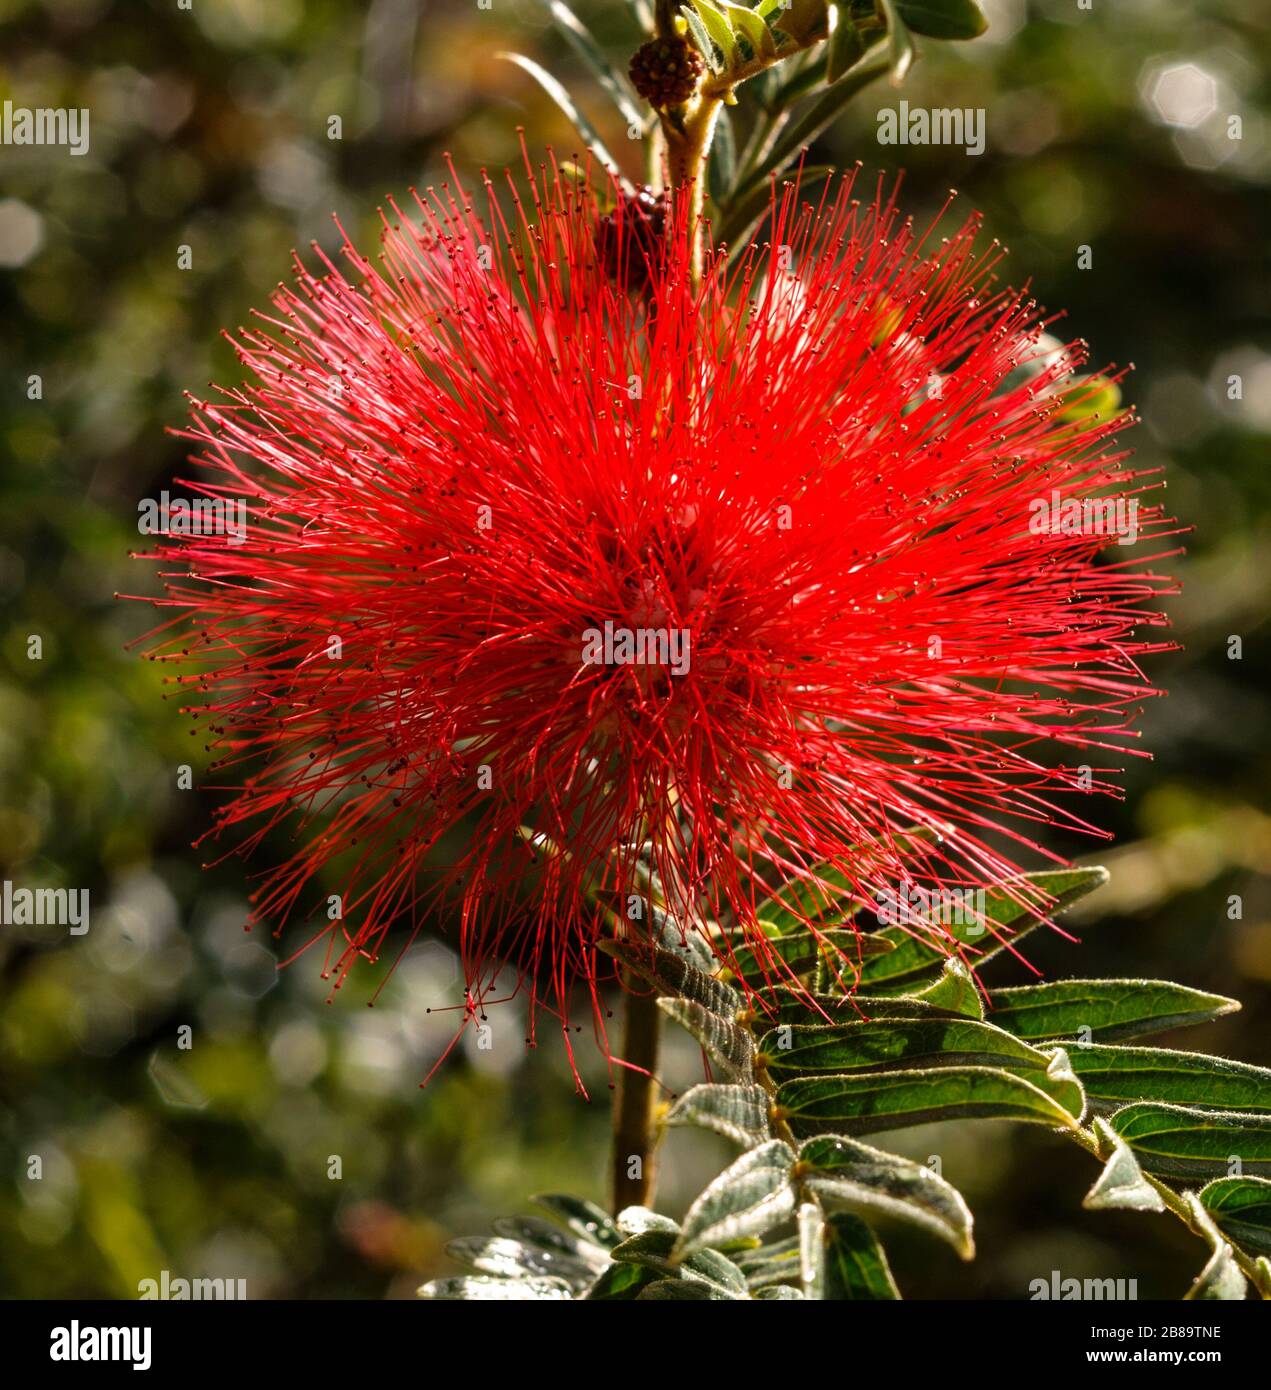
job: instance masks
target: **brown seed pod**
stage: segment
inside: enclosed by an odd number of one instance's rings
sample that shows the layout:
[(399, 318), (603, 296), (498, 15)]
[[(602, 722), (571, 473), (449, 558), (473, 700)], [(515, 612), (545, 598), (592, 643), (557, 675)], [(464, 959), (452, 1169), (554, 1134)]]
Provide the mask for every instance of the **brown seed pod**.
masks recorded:
[(705, 68), (703, 58), (688, 41), (678, 36), (652, 38), (637, 50), (630, 63), (629, 74), (636, 91), (655, 108), (662, 109), (681, 104), (691, 97)]

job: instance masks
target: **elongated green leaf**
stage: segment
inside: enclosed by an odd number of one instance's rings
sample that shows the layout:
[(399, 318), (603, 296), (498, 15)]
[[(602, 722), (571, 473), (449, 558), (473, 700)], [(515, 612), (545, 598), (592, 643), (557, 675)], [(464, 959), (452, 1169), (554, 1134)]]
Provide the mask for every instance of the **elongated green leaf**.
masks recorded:
[(742, 36), (756, 58), (772, 59), (776, 57), (777, 47), (771, 31), (763, 19), (753, 10), (729, 0), (717, 0), (718, 5), (734, 32)]
[(660, 1009), (694, 1036), (705, 1049), (710, 1057), (734, 1079), (748, 1080), (752, 1073), (753, 1057), (753, 1041), (748, 1033), (694, 1001), (663, 997), (656, 1001)]
[(1225, 1236), (1247, 1250), (1271, 1255), (1271, 1179), (1255, 1177), (1226, 1177), (1209, 1182), (1199, 1193), (1199, 1201)]
[(903, 23), (914, 33), (945, 40), (968, 40), (982, 35), (987, 27), (987, 21), (973, 0), (895, 0), (895, 7)]
[(650, 0), (627, 0), (628, 5), (637, 24), (641, 30), (647, 33), (651, 33), (654, 26), (654, 15)]
[(1233, 1301), (1245, 1299), (1247, 1291), (1247, 1282), (1234, 1257), (1232, 1249), (1194, 1193), (1187, 1192), (1185, 1198), (1193, 1227), (1200, 1231), (1211, 1247), (1211, 1258), (1184, 1297), (1190, 1301)]
[(1110, 1116), (1108, 1123), (1133, 1150), (1144, 1170), (1167, 1177), (1208, 1178), (1228, 1174), (1232, 1159), (1238, 1159), (1244, 1170), (1254, 1175), (1271, 1173), (1271, 1115), (1216, 1111), (1151, 1102), (1140, 1102), (1125, 1107)]
[(612, 1217), (599, 1206), (568, 1194), (544, 1193), (530, 1197), (532, 1202), (547, 1212), (585, 1243), (611, 1248), (619, 1242), (621, 1235)]
[(718, 74), (725, 70), (726, 60), (712, 40), (705, 26), (695, 11), (687, 5), (682, 5), (681, 12), (694, 45), (705, 60), (712, 73)]
[(624, 1263), (613, 1263), (602, 1272), (584, 1295), (585, 1301), (635, 1301), (642, 1289), (658, 1278), (656, 1272), (646, 1267)]
[(662, 948), (649, 949), (632, 943), (603, 939), (597, 943), (599, 949), (619, 961), (658, 989), (699, 1003), (707, 1009), (728, 1019), (735, 1017), (742, 1004), (742, 997), (727, 985), (690, 965), (683, 957)]
[(573, 1299), (573, 1293), (566, 1283), (552, 1279), (506, 1279), (487, 1276), (457, 1276), (430, 1281), (419, 1288), (418, 1297), (438, 1301), (558, 1301)]
[(666, 1278), (653, 1281), (642, 1288), (636, 1296), (637, 1301), (713, 1301), (735, 1297), (702, 1282)]
[(718, 962), (703, 931), (694, 926), (682, 927), (674, 916), (642, 893), (625, 894), (606, 890), (593, 892), (592, 897), (606, 912), (617, 938), (637, 950), (644, 948), (649, 941), (707, 975), (713, 975), (718, 968)]
[(804, 931), (808, 922), (822, 923), (830, 919), (841, 920), (859, 905), (860, 900), (847, 872), (829, 863), (820, 863), (809, 869), (807, 878), (788, 883), (756, 907), (756, 916), (767, 925), (772, 936)]
[(767, 947), (753, 940), (753, 934), (737, 931), (727, 934), (727, 945), (720, 950), (731, 950), (731, 959), (727, 968), (729, 974), (747, 979), (754, 983), (783, 983), (794, 977), (807, 975), (823, 960), (829, 962), (835, 974), (843, 976), (849, 981), (856, 977), (859, 960), (885, 953), (890, 949), (890, 943), (884, 943), (850, 929), (825, 929), (818, 936), (805, 929), (784, 934), (765, 932)]
[(826, 1225), (826, 1245), (823, 1279), (823, 1297), (827, 1300), (898, 1300), (900, 1296), (882, 1246), (869, 1226), (857, 1217), (847, 1213), (839, 1212), (829, 1216)]
[(949, 1119), (1003, 1118), (1047, 1124), (1058, 1127), (1075, 1127), (1080, 1117), (1080, 1099), (1065, 1106), (1023, 1076), (995, 1068), (969, 1066), (913, 1071), (799, 1078), (781, 1084), (776, 1101), (797, 1135), (834, 1132), (858, 1135)]
[(799, 1247), (800, 1291), (806, 1299), (821, 1300), (823, 1290), (825, 1251), (825, 1223), (821, 1209), (815, 1202), (805, 1201), (799, 1206), (796, 1218)]
[(692, 7), (711, 40), (723, 55), (726, 69), (737, 66), (741, 60), (736, 37), (726, 18), (714, 5), (711, 0), (690, 0)]
[(1164, 1211), (1165, 1204), (1160, 1194), (1146, 1179), (1131, 1149), (1101, 1118), (1093, 1120), (1093, 1129), (1107, 1158), (1101, 1174), (1084, 1199), (1083, 1206), (1090, 1210), (1113, 1209)]
[(888, 1019), (922, 1019), (957, 1016), (953, 1011), (938, 1008), (927, 1001), (906, 997), (854, 993), (850, 995), (805, 994), (792, 988), (777, 991), (777, 1022), (808, 1026)]
[(678, 1234), (672, 1231), (649, 1230), (623, 1242), (612, 1251), (612, 1259), (649, 1269), (665, 1276), (707, 1285), (730, 1297), (742, 1297), (746, 1291), (745, 1279), (740, 1269), (729, 1259), (715, 1250), (700, 1249), (683, 1258), (674, 1254)]
[[(1051, 919), (1108, 880), (1107, 870), (1099, 866), (1024, 874), (1012, 884), (1002, 884), (986, 890), (983, 916), (990, 925), (974, 920), (941, 924), (941, 928), (960, 945), (973, 948), (976, 969), (1039, 925), (1044, 915)], [(896, 949), (886, 957), (868, 962), (862, 974), (862, 983), (867, 989), (896, 983), (923, 972), (942, 962), (948, 954), (932, 943), (894, 924), (873, 934), (892, 942)], [(1038, 910), (1039, 899), (1047, 905)]]
[(1199, 1106), (1208, 1109), (1271, 1113), (1271, 1070), (1196, 1053), (1162, 1049), (1094, 1044), (1069, 1048), (1070, 1063), (1092, 1103), (1101, 1110), (1114, 1109), (1131, 1102), (1145, 1100)]
[(780, 1080), (792, 1073), (842, 1073), (861, 1069), (882, 1070), (924, 1068), (940, 1065), (999, 1066), (1007, 1069), (1044, 1072), (1050, 1063), (1050, 1057), (1000, 1029), (981, 1022), (960, 1018), (933, 1017), (917, 1019), (877, 1019), (824, 1026), (784, 1026), (764, 1034), (758, 1045), (760, 1060)]
[(627, 80), (610, 62), (606, 54), (587, 29), (562, 0), (549, 0), (549, 7), (554, 20), (568, 42), (584, 63), (598, 83), (613, 101), (623, 119), (629, 126), (644, 127), (646, 119)]
[(727, 108), (721, 107), (717, 114), (708, 167), (710, 193), (717, 203), (722, 203), (726, 198), (736, 173), (736, 143), (732, 119)]
[(614, 173), (618, 173), (620, 167), (589, 120), (584, 116), (561, 83), (535, 61), (523, 55), (510, 52), (502, 52), (495, 56), (516, 64), (533, 77), (569, 120), (583, 142), (601, 164)]
[(798, 1289), (785, 1285), (773, 1285), (757, 1291), (754, 1298), (766, 1301), (780, 1301), (801, 1300), (808, 1296)]
[(832, 0), (835, 17), (827, 47), (826, 78), (831, 83), (838, 80), (864, 55), (864, 43), (850, 15), (850, 0)]
[(992, 1022), (1026, 1039), (1073, 1038), (1110, 1042), (1208, 1021), (1239, 1009), (1238, 1001), (1162, 981), (1125, 979), (1070, 980), (1000, 989), (992, 994)]
[(745, 1153), (719, 1175), (697, 1198), (685, 1216), (676, 1251), (678, 1258), (742, 1237), (761, 1235), (794, 1213), (797, 1194), (790, 1178), (795, 1156), (789, 1145), (779, 1140), (772, 1140)]
[(624, 1239), (653, 1232), (678, 1234), (679, 1223), (643, 1205), (633, 1205), (622, 1209), (615, 1218), (615, 1224)]
[(798, 1282), (801, 1274), (802, 1244), (799, 1235), (762, 1245), (755, 1249), (737, 1254), (734, 1259), (744, 1273), (749, 1287), (755, 1290), (782, 1283)]
[(807, 1188), (815, 1193), (827, 1210), (847, 1209), (869, 1213), (883, 1213), (918, 1226), (952, 1245), (964, 1260), (973, 1258), (972, 1216), (962, 1196), (950, 1183), (923, 1165), (842, 1136), (827, 1136), (806, 1141), (799, 1150), (798, 1171)]
[(701, 1084), (693, 1087), (675, 1102), (665, 1119), (667, 1126), (694, 1125), (716, 1132), (746, 1148), (754, 1147), (769, 1137), (767, 1096), (761, 1087), (750, 1085)]
[(451, 1257), (481, 1272), (507, 1279), (524, 1279), (551, 1278), (560, 1279), (577, 1292), (588, 1286), (598, 1270), (594, 1264), (558, 1250), (547, 1250), (513, 1239), (502, 1237), (462, 1237), (449, 1242), (446, 1248)]
[(877, 0), (878, 11), (885, 18), (887, 29), (887, 44), (891, 75), (891, 85), (896, 86), (901, 85), (916, 55), (911, 35), (898, 11), (900, 0)]
[(536, 1247), (542, 1251), (560, 1254), (582, 1261), (595, 1271), (608, 1264), (608, 1248), (588, 1238), (583, 1238), (571, 1231), (563, 1230), (540, 1218), (531, 1216), (515, 1216), (496, 1219), (492, 1224), (498, 1235)]
[(946, 963), (938, 979), (925, 988), (913, 991), (910, 997), (957, 1014), (980, 1020), (985, 1017), (984, 1000), (969, 968), (959, 959), (951, 958)]

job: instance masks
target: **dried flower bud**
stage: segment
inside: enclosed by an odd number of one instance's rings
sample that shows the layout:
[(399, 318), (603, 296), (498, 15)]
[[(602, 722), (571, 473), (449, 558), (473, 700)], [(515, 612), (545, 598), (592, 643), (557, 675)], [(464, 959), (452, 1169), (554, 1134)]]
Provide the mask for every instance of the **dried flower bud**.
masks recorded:
[(637, 92), (655, 108), (662, 109), (681, 104), (691, 97), (705, 68), (703, 58), (686, 39), (678, 36), (654, 38), (641, 46), (630, 61), (629, 74)]

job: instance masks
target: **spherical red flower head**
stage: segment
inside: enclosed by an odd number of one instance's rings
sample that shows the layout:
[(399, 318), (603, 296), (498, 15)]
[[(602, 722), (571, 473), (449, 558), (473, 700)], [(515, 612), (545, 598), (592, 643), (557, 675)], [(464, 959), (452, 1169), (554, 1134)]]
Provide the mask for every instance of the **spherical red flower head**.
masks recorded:
[(594, 198), (551, 177), (507, 218), (488, 184), (481, 216), (457, 187), (432, 192), (386, 224), (379, 270), (346, 243), (354, 278), (303, 269), (238, 347), (254, 381), (194, 406), (202, 490), (250, 503), (246, 539), (169, 538), (158, 557), (190, 572), (167, 587), (173, 625), (152, 654), (189, 665), (179, 676), (234, 796), (213, 833), (251, 848), (284, 822), (297, 838), (294, 856), (268, 868), (254, 911), (277, 928), (297, 912), (321, 922), (337, 977), (399, 925), (409, 937), (449, 893), (473, 1001), (486, 998), (497, 959), (513, 957), (564, 1016), (573, 982), (596, 980), (594, 892), (635, 892), (655, 872), (682, 919), (756, 925), (755, 905), (771, 885), (798, 878), (814, 892), (831, 865), (867, 900), (911, 880), (975, 886), (1015, 871), (1002, 845), (1030, 846), (1041, 823), (1080, 828), (1146, 685), (1136, 629), (1164, 621), (1144, 604), (1171, 586), (1097, 520), (1131, 515), (1140, 550), (1170, 525), (1112, 440), (1126, 417), (1082, 414), (1081, 346), (1048, 343), (1036, 305), (994, 282), (995, 248), (979, 251), (974, 219), (945, 236), (916, 230), (881, 193), (860, 203), (848, 178), (812, 212), (790, 188), (774, 202), (767, 237), (733, 264), (714, 252), (699, 283), (690, 274), (684, 196), (667, 206), (666, 263), (654, 296), (633, 292), (631, 265), (601, 263)]

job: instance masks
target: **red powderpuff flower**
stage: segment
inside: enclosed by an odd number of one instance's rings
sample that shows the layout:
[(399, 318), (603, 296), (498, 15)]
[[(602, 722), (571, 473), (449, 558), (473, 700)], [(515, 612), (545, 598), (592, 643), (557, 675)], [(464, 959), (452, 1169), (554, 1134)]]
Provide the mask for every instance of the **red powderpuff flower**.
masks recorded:
[(375, 958), (392, 926), (414, 932), (444, 894), (456, 912), (471, 1011), (489, 998), (498, 961), (511, 958), (564, 1023), (579, 979), (596, 995), (597, 891), (631, 892), (652, 869), (683, 921), (725, 921), (756, 934), (756, 905), (773, 885), (801, 880), (815, 897), (833, 869), (867, 900), (902, 884), (979, 885), (1016, 873), (1013, 858), (1045, 823), (1089, 831), (1078, 800), (1099, 789), (1147, 686), (1138, 661), (1165, 646), (1133, 635), (1164, 620), (1143, 603), (1171, 586), (1119, 542), (1170, 534), (1149, 482), (1111, 442), (1128, 416), (1081, 413), (1083, 345), (1055, 349), (1035, 304), (995, 280), (999, 249), (978, 250), (975, 218), (947, 236), (916, 230), (881, 189), (862, 204), (847, 176), (812, 209), (790, 188), (773, 198), (769, 240), (732, 263), (717, 249), (695, 284), (684, 234), (685, 199), (662, 200), (666, 245), (623, 251), (623, 206), (603, 219), (593, 194), (552, 173), (507, 218), (487, 181), (484, 217), (456, 182), (386, 220), (379, 271), (345, 239), (350, 280), (322, 255), (236, 343), (254, 382), (193, 404), (199, 494), (248, 504), (245, 538), (166, 535), (156, 557), (178, 564), (159, 603), (173, 613), (150, 655), (196, 668), (176, 677), (234, 795), (209, 833), (250, 851), (286, 823), (298, 847), (285, 863), (266, 865), (253, 915), (278, 929), (296, 913), (317, 921), (337, 983), (359, 954)]

